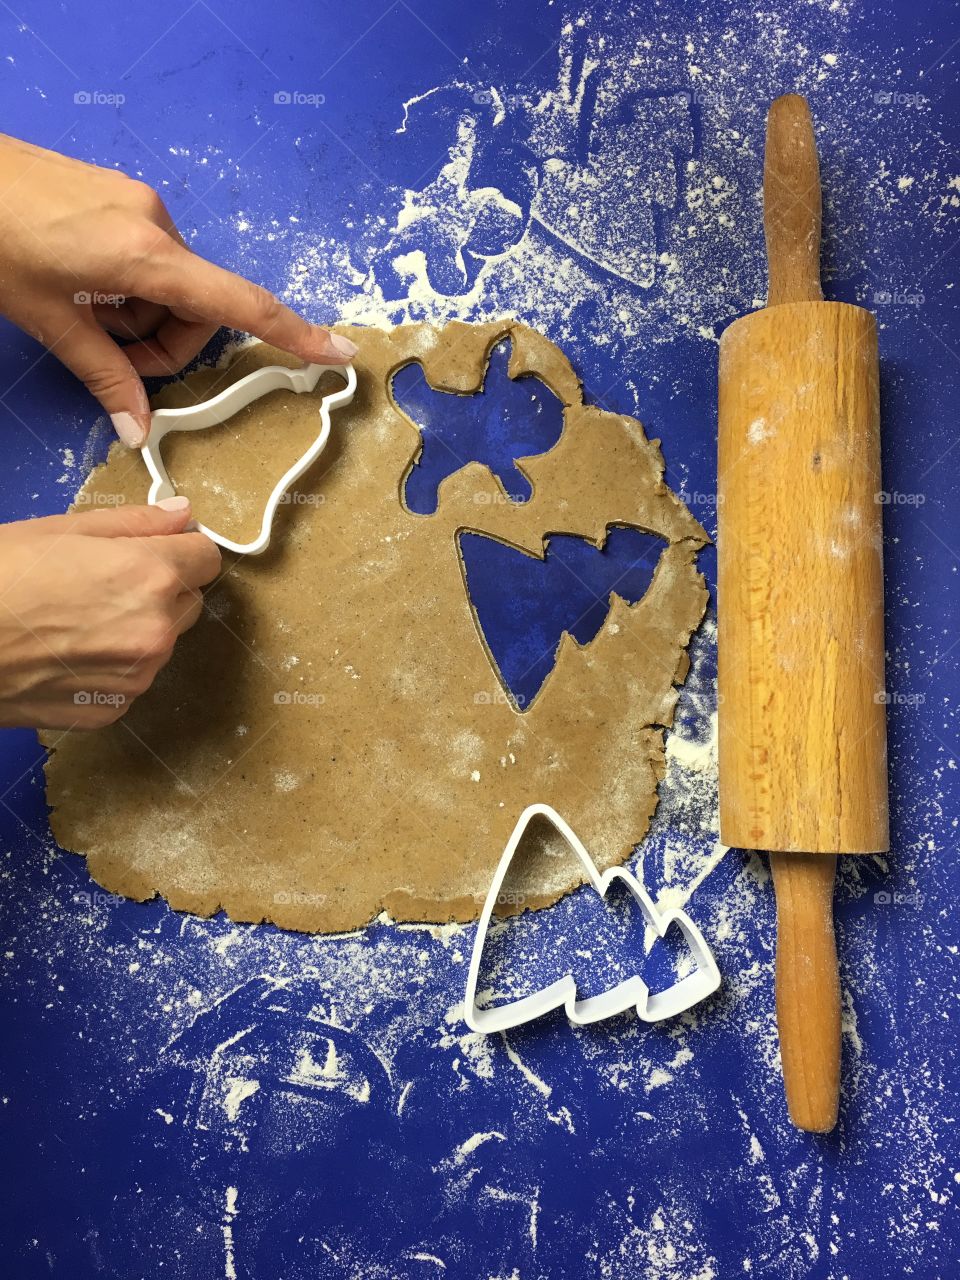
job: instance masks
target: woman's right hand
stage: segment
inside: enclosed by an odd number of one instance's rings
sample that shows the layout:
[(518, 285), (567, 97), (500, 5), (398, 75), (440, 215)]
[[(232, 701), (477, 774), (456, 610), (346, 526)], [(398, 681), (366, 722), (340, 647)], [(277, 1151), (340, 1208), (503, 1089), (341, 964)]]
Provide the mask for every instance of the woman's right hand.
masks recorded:
[[(356, 344), (302, 319), (266, 290), (189, 251), (157, 192), (113, 169), (99, 168), (0, 133), (0, 312), (44, 344), (85, 383), (110, 415), (119, 436), (129, 447), (141, 447), (150, 428), (150, 408), (142, 376), (173, 376), (194, 357), (223, 323), (241, 329), (313, 363), (339, 364), (357, 354)], [(121, 348), (111, 334), (129, 343)]]
[(179, 496), (156, 506), (125, 507), (0, 524), (0, 725), (59, 729), (100, 727), (118, 720), (150, 685), (170, 657), (177, 637), (195, 623), (203, 606), (200, 588), (214, 580), (220, 569), (220, 549), (203, 534), (188, 530), (192, 520), (189, 501)]

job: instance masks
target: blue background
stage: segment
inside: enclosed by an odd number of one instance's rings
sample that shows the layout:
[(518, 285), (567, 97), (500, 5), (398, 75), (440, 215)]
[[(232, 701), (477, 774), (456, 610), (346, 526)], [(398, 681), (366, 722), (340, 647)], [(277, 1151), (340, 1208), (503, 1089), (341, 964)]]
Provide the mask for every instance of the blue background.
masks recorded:
[[(960, 1253), (956, 1116), (957, 876), (958, 361), (953, 283), (957, 255), (956, 38), (953, 4), (806, 4), (784, 17), (765, 7), (357, 0), (351, 6), (176, 0), (164, 7), (94, 1), (2, 11), (4, 127), (27, 140), (142, 176), (160, 190), (191, 247), (283, 294), (315, 320), (473, 318), (512, 312), (560, 341), (598, 404), (637, 415), (663, 444), (668, 480), (714, 533), (716, 336), (764, 295), (759, 193), (764, 108), (779, 91), (807, 92), (817, 123), (826, 200), (824, 268), (828, 296), (872, 306), (881, 322), (889, 712), (893, 841), (890, 859), (844, 860), (836, 903), (846, 1005), (844, 1098), (838, 1131), (819, 1139), (792, 1130), (781, 1098), (772, 999), (773, 896), (761, 861), (732, 850), (715, 865), (713, 779), (671, 764), (656, 821), (635, 863), (652, 892), (687, 877), (692, 913), (714, 948), (725, 987), (680, 1024), (643, 1029), (630, 1017), (577, 1033), (558, 1020), (482, 1042), (456, 1016), (473, 930), (397, 928), (381, 922), (351, 937), (316, 939), (188, 917), (104, 895), (48, 835), (39, 748), (29, 732), (0, 734), (0, 1028), (0, 1245), (5, 1275), (32, 1277), (500, 1277), (951, 1277)], [(4, 519), (62, 511), (108, 438), (96, 405), (37, 344), (5, 325), (0, 346)], [(559, 552), (537, 586), (542, 628), (491, 607), (491, 643), (520, 672), (540, 659), (545, 636), (573, 624)], [(580, 184), (599, 209), (595, 236), (543, 202), (558, 158), (582, 175), (599, 155), (622, 155), (623, 198)], [(472, 133), (466, 188), (495, 187), (504, 197), (465, 230), (444, 214), (442, 174), (466, 118)], [(705, 743), (713, 694), (713, 630), (707, 621), (681, 701), (678, 732)], [(576, 893), (532, 929), (589, 939), (590, 903)], [(529, 565), (477, 564), (477, 593), (530, 589)], [(536, 252), (550, 270), (510, 279), (513, 252)], [(612, 571), (577, 565), (602, 597)], [(402, 226), (398, 214), (410, 199), (434, 211)], [(551, 136), (538, 102), (565, 100)], [(516, 454), (502, 431), (492, 447), (503, 469)], [(288, 91), (324, 96), (319, 105), (274, 102)], [(426, 267), (418, 289), (403, 259), (412, 252)], [(700, 561), (713, 588), (715, 555)], [(120, 104), (75, 97), (123, 94)]]

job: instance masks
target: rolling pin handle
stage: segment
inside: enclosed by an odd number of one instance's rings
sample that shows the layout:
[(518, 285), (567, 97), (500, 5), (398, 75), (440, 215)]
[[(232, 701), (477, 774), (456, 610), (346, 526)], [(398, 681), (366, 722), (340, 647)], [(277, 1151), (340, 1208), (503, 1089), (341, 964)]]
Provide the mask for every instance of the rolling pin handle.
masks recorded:
[(823, 300), (820, 280), (821, 196), (818, 159), (812, 119), (806, 99), (789, 93), (775, 100), (768, 113), (764, 168), (764, 223), (768, 268), (767, 307), (785, 303)]
[(776, 1004), (785, 1090), (791, 1120), (798, 1128), (813, 1132), (827, 1132), (835, 1126), (839, 1107), (841, 1050), (840, 988), (834, 932), (832, 904), (837, 857), (827, 854), (770, 854), (777, 906)]

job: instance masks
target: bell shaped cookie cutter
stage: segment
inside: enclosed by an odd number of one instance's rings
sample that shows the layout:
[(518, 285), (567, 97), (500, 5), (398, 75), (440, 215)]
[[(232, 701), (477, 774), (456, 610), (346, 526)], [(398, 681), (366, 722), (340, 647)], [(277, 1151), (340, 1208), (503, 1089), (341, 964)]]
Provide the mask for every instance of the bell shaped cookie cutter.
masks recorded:
[(167, 472), (160, 453), (160, 443), (169, 432), (201, 429), (220, 424), (255, 400), (274, 390), (289, 389), (299, 394), (313, 391), (324, 372), (334, 372), (347, 383), (342, 390), (323, 397), (319, 406), (320, 431), (308, 449), (283, 475), (273, 489), (267, 501), (258, 537), (249, 543), (239, 543), (200, 524), (198, 529), (223, 548), (237, 553), (254, 555), (262, 553), (269, 545), (275, 512), (287, 490), (317, 459), (327, 444), (331, 427), (330, 410), (350, 404), (356, 391), (357, 379), (354, 366), (309, 364), (299, 368), (271, 365), (253, 371), (208, 400), (194, 406), (153, 411), (148, 437), (140, 452), (152, 479), (147, 501), (151, 504), (176, 495), (176, 489)]
[[(465, 1020), (473, 1031), (490, 1034), (516, 1027), (562, 1007), (573, 1025), (583, 1026), (626, 1012), (632, 1005), (642, 1021), (652, 1023), (678, 1015), (717, 991), (722, 978), (709, 948), (697, 926), (681, 909), (659, 911), (637, 878), (619, 866), (600, 874), (589, 853), (568, 824), (547, 804), (533, 804), (522, 812), (494, 875), (480, 917), (469, 968), (465, 996)], [(593, 888), (603, 897), (615, 880), (623, 883), (637, 902), (647, 923), (663, 938), (671, 924), (678, 925), (696, 961), (696, 970), (663, 991), (652, 993), (637, 974), (598, 995), (578, 1000), (575, 978), (570, 973), (534, 993), (491, 1008), (479, 1008), (476, 998), (481, 960), (492, 913), (500, 895), (506, 873), (529, 823), (537, 815), (547, 819), (565, 840), (582, 865)]]

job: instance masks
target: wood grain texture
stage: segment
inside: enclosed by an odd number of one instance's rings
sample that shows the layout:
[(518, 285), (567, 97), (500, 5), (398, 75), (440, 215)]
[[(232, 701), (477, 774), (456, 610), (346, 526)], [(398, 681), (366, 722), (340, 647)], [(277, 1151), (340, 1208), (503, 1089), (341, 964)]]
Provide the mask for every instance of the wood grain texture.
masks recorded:
[(736, 847), (818, 853), (869, 853), (888, 849), (884, 684), (882, 551), (876, 329), (871, 314), (844, 303), (781, 304), (737, 321), (723, 333), (720, 355), (719, 456), (719, 576), (720, 808), (722, 841)]
[(737, 847), (769, 850), (777, 900), (777, 1014), (788, 1109), (798, 1128), (827, 1132), (837, 1121), (840, 1080), (840, 994), (831, 904), (837, 852), (878, 852), (888, 847), (879, 432), (878, 357), (875, 321), (857, 307), (823, 301), (819, 275), (821, 196), (813, 122), (805, 99), (787, 94), (774, 102), (768, 116), (764, 177), (764, 218), (769, 280), (767, 308), (728, 327), (721, 340), (719, 394), (719, 652), (721, 840)]
[(820, 280), (821, 196), (818, 159), (811, 115), (805, 99), (797, 95), (784, 95), (773, 103), (768, 115), (764, 167), (764, 225), (768, 265), (768, 307), (796, 301), (820, 301), (823, 297)]
[(833, 856), (774, 854), (770, 856), (777, 901), (776, 1001), (782, 1064), (788, 1109), (794, 1125), (809, 1131), (826, 1132), (833, 1128), (837, 1120), (840, 1089), (841, 1040), (840, 992), (832, 908), (836, 861)]

